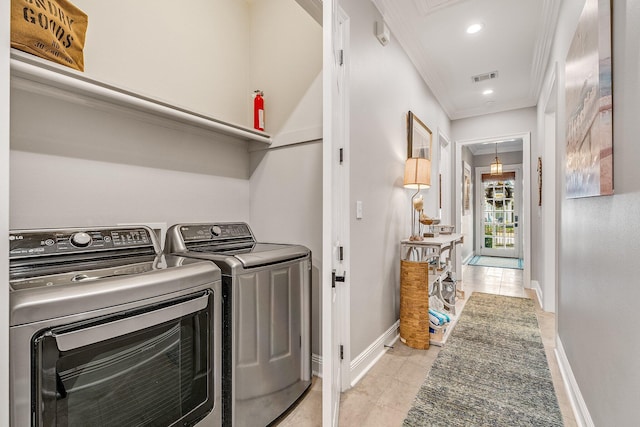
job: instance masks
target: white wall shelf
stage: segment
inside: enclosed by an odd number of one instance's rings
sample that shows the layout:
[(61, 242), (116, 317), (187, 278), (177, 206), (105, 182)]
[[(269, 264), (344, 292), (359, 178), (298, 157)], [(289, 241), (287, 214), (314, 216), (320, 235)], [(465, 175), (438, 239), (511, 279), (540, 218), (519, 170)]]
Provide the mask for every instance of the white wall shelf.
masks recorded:
[(11, 48), (11, 86), (18, 89), (80, 103), (90, 106), (123, 110), (152, 119), (161, 119), (165, 124), (168, 119), (176, 126), (185, 126), (202, 130), (215, 134), (227, 135), (242, 141), (258, 142), (262, 147), (271, 145), (271, 136), (259, 131), (223, 121), (198, 113), (93, 79), (80, 72)]

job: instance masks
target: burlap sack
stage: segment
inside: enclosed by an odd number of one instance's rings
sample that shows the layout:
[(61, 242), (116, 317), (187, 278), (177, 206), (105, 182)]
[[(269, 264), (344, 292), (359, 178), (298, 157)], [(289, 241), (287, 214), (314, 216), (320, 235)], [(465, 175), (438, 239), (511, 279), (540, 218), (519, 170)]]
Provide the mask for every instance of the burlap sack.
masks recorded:
[(66, 0), (12, 0), (11, 21), (11, 46), (15, 48), (70, 67), (82, 71), (84, 70), (84, 61), (83, 54), (88, 18), (84, 12)]

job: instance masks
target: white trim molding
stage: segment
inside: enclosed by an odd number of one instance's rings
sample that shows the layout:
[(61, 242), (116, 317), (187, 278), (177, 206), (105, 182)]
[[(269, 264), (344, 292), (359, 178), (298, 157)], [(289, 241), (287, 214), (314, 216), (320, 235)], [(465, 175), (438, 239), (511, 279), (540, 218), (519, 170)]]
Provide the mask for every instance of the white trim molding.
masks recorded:
[(394, 344), (399, 337), (399, 325), (400, 321), (398, 320), (384, 333), (378, 338), (366, 349), (351, 361), (350, 366), (350, 383), (351, 387), (355, 386), (378, 361), (386, 352), (388, 348)]
[(563, 380), (573, 411), (576, 422), (579, 427), (595, 427), (585, 402), (573, 373), (561, 341), (557, 336), (555, 354)]
[(311, 359), (312, 367), (312, 375), (317, 377), (322, 378), (322, 356), (314, 353), (312, 353), (312, 361)]
[(475, 256), (475, 252), (471, 251), (473, 252), (468, 253), (470, 254), (462, 260), (462, 264), (464, 265), (468, 264), (469, 261)]
[(531, 280), (530, 285), (531, 289), (533, 289), (536, 293), (538, 299), (538, 303), (541, 308), (544, 309), (543, 307), (542, 290), (540, 286), (540, 283), (536, 280)]

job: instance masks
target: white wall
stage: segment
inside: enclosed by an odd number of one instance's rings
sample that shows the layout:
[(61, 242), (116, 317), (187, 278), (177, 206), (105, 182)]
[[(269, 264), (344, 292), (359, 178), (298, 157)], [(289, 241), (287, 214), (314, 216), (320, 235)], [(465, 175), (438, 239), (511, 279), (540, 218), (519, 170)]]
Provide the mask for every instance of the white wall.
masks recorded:
[[(249, 92), (259, 89), (265, 92), (265, 131), (275, 136), (280, 133), (301, 99), (301, 94), (305, 93), (322, 69), (322, 27), (294, 0), (250, 0), (250, 18)], [(320, 91), (320, 96), (312, 100), (321, 113), (322, 97)], [(247, 111), (253, 124), (253, 109)]]
[[(636, 425), (638, 418), (638, 402), (640, 398), (640, 344), (638, 336), (640, 288), (637, 284), (640, 273), (638, 258), (640, 251), (640, 227), (636, 219), (640, 204), (640, 147), (637, 143), (637, 136), (640, 132), (640, 100), (639, 96), (640, 51), (640, 0), (615, 0), (613, 10), (613, 70), (614, 176), (615, 196), (569, 199), (564, 198), (564, 175), (559, 176), (560, 208), (559, 283), (557, 317), (558, 336), (575, 379), (575, 386), (586, 403), (587, 413), (582, 415), (596, 426), (621, 425)], [(557, 157), (561, 163), (565, 155), (565, 60), (584, 1), (569, 0), (562, 3), (550, 64), (545, 84), (548, 89), (554, 64), (557, 60), (558, 103), (557, 116)], [(601, 313), (614, 313), (613, 319), (603, 319)], [(543, 104), (537, 120), (544, 121)]]
[(251, 104), (252, 89), (248, 87), (249, 71), (249, 2), (232, 0), (193, 0), (186, 3), (169, 0), (145, 0), (141, 1), (113, 0), (108, 1), (74, 0), (74, 4), (88, 15), (88, 26), (85, 45), (85, 74), (185, 108), (229, 122), (252, 127), (252, 120), (246, 113)]
[[(350, 19), (350, 55), (346, 58), (350, 68), (349, 90), (350, 94), (350, 159), (351, 231), (350, 316), (351, 356), (356, 357), (394, 324), (399, 319), (399, 242), (410, 234), (410, 198), (413, 192), (402, 187), (405, 160), (407, 156), (406, 115), (410, 109), (434, 132), (433, 149), (438, 153), (437, 129), (450, 136), (449, 120), (392, 34), (388, 46), (381, 46), (374, 34), (375, 22), (382, 18), (372, 2), (349, 0), (340, 3)], [(423, 191), (426, 214), (435, 217), (438, 209), (437, 186), (438, 163), (436, 154), (432, 168), (432, 189)], [(363, 201), (363, 219), (355, 219), (355, 200)]]
[[(509, 165), (522, 164), (523, 159), (523, 155), (522, 151), (516, 151), (512, 152), (498, 153), (499, 161), (504, 165), (511, 164)], [(485, 154), (483, 155), (478, 155), (474, 156), (474, 163), (475, 167), (489, 167), (491, 163), (495, 161), (495, 154)]]
[(532, 142), (535, 138), (537, 119), (535, 107), (525, 108), (455, 120), (451, 122), (452, 138), (456, 141), (491, 138), (497, 136), (532, 132)]
[(75, 4), (90, 16), (85, 47), (85, 74), (92, 77), (226, 121), (253, 128), (253, 91), (259, 89), (265, 91), (265, 132), (274, 135), (278, 133), (309, 84), (322, 67), (322, 56), (313, 54), (321, 42), (321, 27), (295, 0), (196, 0), (183, 4), (173, 0), (135, 1), (118, 0), (105, 2), (77, 0)]
[(120, 223), (164, 223), (168, 226), (180, 222), (233, 221), (249, 221), (249, 185), (247, 180), (214, 176), (139, 166), (88, 160), (11, 150), (11, 181), (10, 228), (77, 227), (93, 225), (112, 225)]
[(82, 100), (55, 98), (12, 88), (11, 93), (11, 149), (115, 163), (120, 163), (172, 170), (245, 179), (249, 178), (249, 164), (247, 154), (247, 143), (241, 140), (174, 123), (168, 120), (147, 117), (139, 114), (134, 114), (117, 107), (88, 107)]
[(175, 129), (144, 121), (119, 111), (103, 111), (87, 108), (83, 105), (13, 89), (11, 106), (11, 206), (10, 227), (15, 228), (103, 225), (137, 222), (166, 222), (168, 226), (177, 222), (249, 219), (249, 162), (246, 143), (222, 136), (214, 137), (185, 129)]

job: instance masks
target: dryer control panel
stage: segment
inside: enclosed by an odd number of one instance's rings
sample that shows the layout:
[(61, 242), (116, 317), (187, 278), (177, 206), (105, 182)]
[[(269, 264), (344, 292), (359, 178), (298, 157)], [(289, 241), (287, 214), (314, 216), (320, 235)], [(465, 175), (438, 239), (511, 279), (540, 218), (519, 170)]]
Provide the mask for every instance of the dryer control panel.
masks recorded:
[(193, 224), (180, 226), (180, 233), (184, 242), (186, 243), (198, 241), (213, 241), (248, 240), (255, 241), (251, 231), (246, 223), (214, 223), (210, 224)]
[(46, 230), (11, 230), (9, 236), (10, 258), (16, 258), (64, 254), (69, 254), (116, 250), (127, 248), (151, 248), (155, 248), (152, 236), (152, 231), (145, 227), (136, 227), (134, 228), (106, 228), (84, 229)]

